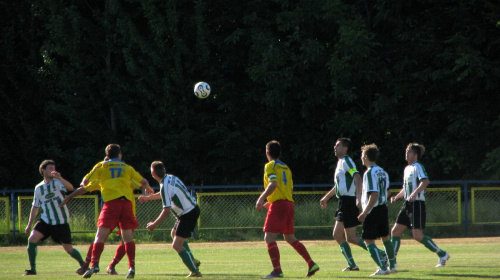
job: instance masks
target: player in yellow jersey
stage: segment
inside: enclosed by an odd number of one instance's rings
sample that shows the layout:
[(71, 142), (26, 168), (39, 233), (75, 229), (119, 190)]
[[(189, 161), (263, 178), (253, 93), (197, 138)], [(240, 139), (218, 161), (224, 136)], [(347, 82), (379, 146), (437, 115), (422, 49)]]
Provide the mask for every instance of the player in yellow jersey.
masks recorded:
[(266, 155), (269, 162), (265, 165), (264, 176), (264, 186), (265, 190), (259, 197), (256, 203), (256, 209), (261, 211), (266, 199), (269, 203), (265, 224), (264, 225), (265, 239), (273, 267), (273, 271), (262, 279), (278, 278), (282, 278), (283, 274), (280, 263), (280, 255), (276, 240), (278, 234), (283, 234), (285, 241), (289, 243), (304, 259), (308, 265), (307, 278), (313, 275), (319, 270), (319, 266), (312, 260), (306, 248), (294, 235), (294, 213), (293, 186), (292, 173), (288, 166), (279, 160), (281, 153), (281, 147), (278, 141), (273, 140), (267, 143), (266, 148)]
[[(127, 280), (135, 277), (135, 244), (133, 240), (133, 231), (139, 225), (133, 213), (132, 202), (135, 198), (133, 194), (133, 190), (130, 186), (131, 179), (137, 181), (145, 188), (148, 193), (154, 193), (147, 180), (142, 177), (133, 167), (128, 165), (121, 161), (122, 155), (120, 146), (116, 144), (110, 144), (105, 148), (106, 156), (110, 159), (96, 166), (86, 177), (91, 182), (96, 180), (100, 180), (100, 188), (104, 203), (99, 217), (98, 228), (92, 251), (92, 267), (84, 273), (83, 278), (90, 278), (94, 272), (104, 247), (104, 242), (113, 228), (119, 225), (129, 262), (129, 270), (127, 276)], [(71, 198), (85, 193), (90, 190), (86, 186), (75, 191), (64, 200), (63, 205), (67, 203)]]

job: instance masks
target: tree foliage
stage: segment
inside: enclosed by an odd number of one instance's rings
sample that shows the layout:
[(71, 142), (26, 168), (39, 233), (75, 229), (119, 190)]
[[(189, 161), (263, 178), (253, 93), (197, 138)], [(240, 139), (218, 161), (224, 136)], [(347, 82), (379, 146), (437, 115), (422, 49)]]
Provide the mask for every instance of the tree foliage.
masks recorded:
[[(106, 0), (90, 1), (21, 0), (2, 3), (2, 9), (11, 11), (2, 20), (0, 67), (2, 71), (1, 96), (4, 109), (0, 123), (2, 134), (0, 175), (4, 178), (4, 188), (30, 188), (39, 178), (35, 171), (44, 158), (53, 158), (64, 176), (76, 184), (95, 163), (104, 157), (103, 148), (110, 142), (122, 144), (125, 160), (149, 179), (149, 162), (163, 159), (168, 171), (178, 175), (189, 185), (261, 184), (265, 142), (276, 138), (283, 144), (283, 160), (292, 167), (296, 183), (332, 183), (331, 175), (336, 162), (332, 149), (337, 137), (351, 137), (355, 146), (353, 157), (359, 162), (359, 146), (374, 142), (381, 148), (380, 165), (386, 168), (394, 182), (402, 176), (405, 146), (410, 142), (420, 142), (428, 148), (423, 163), (433, 180), (499, 178), (499, 126), (500, 50), (499, 6), (492, 1), (343, 1), (339, 0), (205, 1)], [(197, 99), (192, 92), (193, 85), (202, 79), (212, 85), (212, 95), (206, 100)]]

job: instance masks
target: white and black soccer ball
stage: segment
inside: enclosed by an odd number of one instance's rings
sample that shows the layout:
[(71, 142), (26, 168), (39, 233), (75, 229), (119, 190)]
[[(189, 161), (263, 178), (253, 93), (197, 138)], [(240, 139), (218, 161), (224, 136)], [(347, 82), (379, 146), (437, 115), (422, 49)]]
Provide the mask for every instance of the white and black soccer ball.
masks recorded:
[(197, 97), (202, 99), (206, 98), (210, 95), (211, 89), (209, 84), (205, 82), (198, 82), (194, 87), (194, 93)]

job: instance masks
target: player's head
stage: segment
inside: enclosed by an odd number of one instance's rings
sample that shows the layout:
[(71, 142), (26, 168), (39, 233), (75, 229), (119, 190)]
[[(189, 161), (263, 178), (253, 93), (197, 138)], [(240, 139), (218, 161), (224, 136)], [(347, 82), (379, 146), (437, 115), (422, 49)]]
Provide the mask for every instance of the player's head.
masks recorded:
[(407, 161), (412, 162), (417, 161), (421, 159), (425, 152), (425, 147), (422, 145), (418, 143), (411, 143), (407, 145), (406, 152), (406, 159)]
[(334, 151), (336, 156), (340, 158), (346, 155), (350, 152), (352, 144), (351, 140), (352, 139), (343, 137), (338, 139), (337, 140), (334, 147)]
[(370, 144), (362, 146), (361, 149), (362, 152), (361, 157), (363, 164), (364, 166), (365, 164), (365, 163), (369, 162), (373, 163), (377, 161), (379, 153), (379, 151), (377, 145), (373, 143), (374, 144)]
[(51, 177), (51, 175), (50, 175), (52, 171), (55, 171), (55, 162), (52, 160), (48, 159), (43, 161), (42, 162), (39, 167), (39, 171), (42, 177)]
[(121, 150), (120, 145), (116, 144), (109, 144), (106, 148), (105, 150), (106, 156), (109, 159), (119, 158), (121, 154)]
[(151, 174), (155, 179), (160, 180), (165, 176), (166, 172), (166, 170), (163, 163), (160, 161), (153, 161), (151, 165)]
[(279, 142), (275, 140), (272, 140), (266, 144), (266, 154), (269, 160), (272, 160), (279, 159), (279, 158), (281, 154), (281, 146)]

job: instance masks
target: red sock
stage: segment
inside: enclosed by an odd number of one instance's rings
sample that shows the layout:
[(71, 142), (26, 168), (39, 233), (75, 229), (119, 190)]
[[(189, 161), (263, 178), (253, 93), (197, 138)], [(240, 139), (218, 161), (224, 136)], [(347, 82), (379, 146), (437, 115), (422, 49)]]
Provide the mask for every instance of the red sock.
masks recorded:
[(98, 267), (99, 265), (99, 260), (104, 248), (104, 242), (97, 242), (99, 243), (94, 243), (92, 253), (92, 258), (91, 263), (92, 261), (92, 267)]
[(112, 267), (112, 266), (116, 266), (121, 260), (125, 255), (126, 253), (125, 246), (123, 242), (121, 242), (117, 248), (115, 254), (115, 255), (112, 261), (109, 266)]
[(304, 258), (304, 260), (308, 263), (309, 267), (310, 267), (314, 265), (314, 263), (311, 258), (305, 246), (298, 240), (297, 240), (290, 245)]
[(135, 265), (135, 242), (132, 241), (130, 242), (125, 243), (125, 250), (128, 258), (129, 264), (129, 268), (133, 268)]
[(93, 247), (93, 243), (91, 243), (88, 250), (86, 257), (84, 266), (87, 267), (88, 267), (91, 261)]
[(283, 273), (282, 272), (280, 264), (280, 254), (279, 249), (276, 242), (272, 242), (267, 244), (268, 250), (269, 255), (275, 272), (279, 273)]

